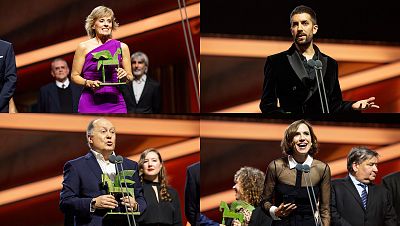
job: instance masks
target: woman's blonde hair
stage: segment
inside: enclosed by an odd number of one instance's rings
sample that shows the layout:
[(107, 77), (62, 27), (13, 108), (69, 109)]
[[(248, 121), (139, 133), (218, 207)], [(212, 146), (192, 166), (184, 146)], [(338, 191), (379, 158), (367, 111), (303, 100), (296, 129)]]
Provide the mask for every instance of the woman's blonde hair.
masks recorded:
[(112, 20), (112, 28), (113, 32), (119, 25), (116, 21), (116, 19), (114, 15), (114, 12), (110, 8), (103, 6), (99, 6), (95, 8), (94, 8), (91, 13), (87, 16), (85, 23), (85, 28), (89, 37), (93, 39), (96, 35), (96, 33), (93, 27), (97, 19), (104, 17), (108, 17), (111, 16)]

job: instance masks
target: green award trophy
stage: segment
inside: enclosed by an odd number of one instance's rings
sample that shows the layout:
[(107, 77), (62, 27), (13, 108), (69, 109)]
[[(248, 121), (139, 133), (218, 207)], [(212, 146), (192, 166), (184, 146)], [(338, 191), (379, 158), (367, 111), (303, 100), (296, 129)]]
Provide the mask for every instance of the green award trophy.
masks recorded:
[(239, 212), (236, 212), (243, 208), (248, 210), (251, 212), (255, 209), (254, 207), (246, 202), (241, 200), (238, 200), (231, 203), (230, 209), (227, 203), (223, 201), (221, 201), (219, 209), (222, 214), (223, 214), (222, 219), (222, 224), (226, 225), (225, 224), (225, 218), (230, 218), (234, 220), (236, 219), (237, 220), (242, 224), (243, 224), (244, 218), (244, 214)]
[(134, 190), (133, 186), (135, 181), (126, 178), (126, 176), (131, 177), (135, 174), (135, 170), (124, 170), (119, 172), (116, 176), (113, 182), (107, 174), (102, 174), (102, 186), (106, 189), (107, 193), (113, 195), (118, 202), (119, 206), (118, 206), (117, 210), (110, 209), (103, 217), (103, 225), (128, 225), (127, 217), (134, 217), (131, 215), (140, 215), (140, 212), (127, 212), (124, 205), (122, 205), (120, 199), (124, 196), (128, 196), (134, 197)]
[(114, 55), (111, 55), (111, 53), (109, 50), (105, 50), (94, 53), (91, 54), (93, 54), (93, 58), (97, 60), (97, 69), (98, 71), (101, 67), (102, 73), (102, 82), (99, 86), (114, 86), (119, 85), (126, 84), (126, 82), (121, 82), (120, 79), (114, 78), (112, 76), (112, 72), (111, 75), (106, 76), (106, 73), (105, 66), (114, 65), (118, 68), (119, 68), (119, 61), (118, 56), (122, 54), (122, 52), (121, 48), (118, 48)]

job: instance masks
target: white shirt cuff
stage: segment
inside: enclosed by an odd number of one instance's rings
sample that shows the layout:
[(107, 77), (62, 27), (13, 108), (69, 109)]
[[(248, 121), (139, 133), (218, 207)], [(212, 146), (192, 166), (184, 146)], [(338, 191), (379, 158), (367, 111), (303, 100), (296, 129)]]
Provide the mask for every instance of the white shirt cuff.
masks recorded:
[(274, 221), (275, 220), (281, 220), (279, 217), (275, 216), (275, 210), (278, 208), (275, 206), (271, 206), (269, 210), (270, 214)]

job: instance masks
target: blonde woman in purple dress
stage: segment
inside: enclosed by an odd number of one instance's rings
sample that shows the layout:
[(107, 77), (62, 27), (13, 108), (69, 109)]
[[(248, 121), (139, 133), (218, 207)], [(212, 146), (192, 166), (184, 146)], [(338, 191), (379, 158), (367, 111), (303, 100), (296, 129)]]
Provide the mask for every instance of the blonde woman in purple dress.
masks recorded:
[[(122, 95), (117, 86), (101, 86), (103, 73), (108, 76), (105, 76), (107, 83), (114, 83), (120, 81), (125, 82), (132, 81), (133, 78), (130, 61), (130, 53), (127, 45), (112, 38), (112, 33), (118, 26), (112, 9), (102, 6), (97, 6), (86, 19), (85, 27), (90, 39), (79, 44), (74, 57), (71, 76), (73, 83), (84, 86), (78, 107), (78, 113), (127, 113), (126, 105)], [(118, 63), (112, 65), (100, 64), (98, 55), (108, 51), (112, 58), (100, 58), (103, 59), (118, 59)]]

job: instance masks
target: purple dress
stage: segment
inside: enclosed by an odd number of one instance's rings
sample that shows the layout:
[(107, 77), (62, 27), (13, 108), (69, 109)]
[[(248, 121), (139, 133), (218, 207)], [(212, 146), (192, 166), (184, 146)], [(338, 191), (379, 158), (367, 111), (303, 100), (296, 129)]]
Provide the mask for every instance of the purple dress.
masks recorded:
[[(126, 105), (122, 95), (117, 86), (100, 86), (100, 88), (94, 91), (90, 88), (85, 87), (82, 92), (82, 94), (79, 101), (78, 110), (79, 113), (127, 113)], [(118, 48), (121, 48), (121, 43), (118, 41), (113, 39), (108, 41), (102, 45), (94, 49), (88, 53), (85, 57), (85, 61), (83, 66), (82, 73), (84, 78), (90, 80), (97, 80), (102, 81), (102, 69), (97, 70), (97, 59), (94, 58), (92, 53), (99, 52), (105, 50), (109, 50), (112, 56), (116, 52)], [(115, 69), (118, 66), (114, 65), (108, 65), (110, 66), (105, 66), (106, 82), (117, 82), (117, 73)], [(122, 56), (121, 53), (118, 57), (119, 62), (121, 62)]]

